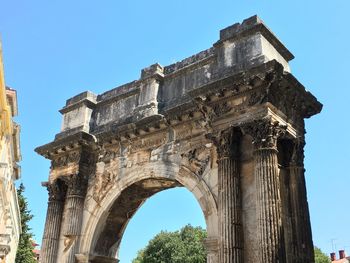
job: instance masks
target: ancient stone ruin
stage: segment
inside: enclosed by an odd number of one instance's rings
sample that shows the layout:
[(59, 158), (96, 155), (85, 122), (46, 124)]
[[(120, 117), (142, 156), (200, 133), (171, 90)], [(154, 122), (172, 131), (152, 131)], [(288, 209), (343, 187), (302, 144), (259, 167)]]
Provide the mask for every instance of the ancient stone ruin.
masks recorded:
[(304, 175), (303, 153), (305, 129), (304, 120), (320, 112), (322, 106), (290, 72), (289, 61), (294, 57), (256, 15), (220, 31), (220, 38), (211, 48), (166, 67), (156, 64), (142, 70), (140, 79), (98, 95), (86, 91), (68, 100), (60, 111), (63, 115), (62, 131), (55, 136), (54, 141), (36, 149), (39, 154), (52, 161), (48, 182), (43, 183), (49, 193), (47, 216), (42, 245), (42, 263), (105, 262), (118, 262), (118, 249), (129, 220), (146, 199), (160, 191), (175, 187), (185, 187), (191, 191), (201, 206), (206, 221), (208, 236), (205, 244), (208, 252), (207, 262), (240, 263), (313, 262), (313, 247)]

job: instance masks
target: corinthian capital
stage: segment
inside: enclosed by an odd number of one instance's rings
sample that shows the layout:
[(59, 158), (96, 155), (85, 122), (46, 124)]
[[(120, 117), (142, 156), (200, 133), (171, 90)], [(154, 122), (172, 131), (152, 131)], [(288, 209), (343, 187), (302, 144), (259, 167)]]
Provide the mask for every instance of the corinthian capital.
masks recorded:
[(256, 120), (252, 122), (244, 124), (242, 127), (243, 132), (253, 137), (252, 141), (255, 149), (259, 149), (270, 148), (277, 149), (277, 139), (285, 134), (287, 126), (281, 125), (276, 121), (272, 122), (270, 119), (266, 118), (267, 119)]
[(85, 177), (84, 174), (80, 173), (79, 174), (75, 174), (65, 177), (65, 180), (68, 186), (67, 193), (68, 196), (72, 196), (72, 195), (84, 197), (86, 193), (88, 180), (86, 175)]
[(49, 201), (63, 201), (65, 197), (67, 189), (67, 188), (63, 181), (62, 181), (58, 179), (51, 183), (47, 182), (42, 183), (42, 186), (46, 187), (48, 191), (49, 197)]
[(212, 140), (217, 149), (218, 158), (220, 159), (229, 158), (238, 158), (239, 156), (239, 142), (241, 134), (240, 131), (234, 128), (229, 128), (229, 129), (222, 131), (217, 134), (208, 134), (207, 137), (208, 139)]

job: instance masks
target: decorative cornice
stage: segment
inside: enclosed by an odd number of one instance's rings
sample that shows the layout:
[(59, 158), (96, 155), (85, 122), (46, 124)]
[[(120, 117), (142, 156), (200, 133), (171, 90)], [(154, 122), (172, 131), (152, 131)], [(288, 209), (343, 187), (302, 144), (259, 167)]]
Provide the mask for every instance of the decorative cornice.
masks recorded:
[(63, 138), (58, 139), (52, 142), (36, 148), (35, 151), (46, 158), (51, 160), (56, 156), (64, 152), (65, 152), (83, 147), (83, 146), (92, 147), (92, 148), (97, 147), (96, 143), (96, 139), (94, 135), (81, 131)]

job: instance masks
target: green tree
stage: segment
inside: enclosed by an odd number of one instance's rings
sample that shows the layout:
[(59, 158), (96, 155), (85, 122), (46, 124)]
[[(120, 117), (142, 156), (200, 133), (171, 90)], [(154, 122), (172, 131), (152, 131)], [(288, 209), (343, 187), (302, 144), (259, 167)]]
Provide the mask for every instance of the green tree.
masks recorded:
[(21, 183), (17, 191), (19, 207), (20, 211), (21, 219), (21, 231), (18, 248), (15, 261), (17, 263), (35, 263), (33, 249), (33, 245), (32, 240), (33, 234), (31, 233), (31, 229), (28, 224), (33, 217), (33, 216), (28, 208), (28, 205), (26, 197), (24, 195), (25, 186)]
[(315, 263), (329, 263), (331, 262), (329, 257), (321, 251), (318, 247), (314, 247), (315, 261)]
[(133, 261), (133, 263), (183, 263), (205, 263), (206, 259), (207, 253), (204, 247), (203, 242), (207, 235), (205, 230), (200, 227), (192, 227), (191, 225), (187, 225), (180, 230), (181, 231), (169, 232), (163, 231), (157, 235), (150, 241), (146, 247), (138, 252), (137, 257)]

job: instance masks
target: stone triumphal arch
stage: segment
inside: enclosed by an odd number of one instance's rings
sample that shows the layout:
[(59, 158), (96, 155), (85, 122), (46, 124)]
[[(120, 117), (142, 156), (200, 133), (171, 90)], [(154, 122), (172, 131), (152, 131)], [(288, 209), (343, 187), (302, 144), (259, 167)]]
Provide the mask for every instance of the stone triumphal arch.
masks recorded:
[(120, 242), (129, 220), (146, 199), (158, 192), (172, 187), (183, 186), (193, 193), (204, 213), (207, 225), (208, 237), (205, 243), (208, 253), (208, 262), (239, 263), (313, 262), (313, 247), (304, 176), (303, 154), (305, 129), (304, 119), (320, 112), (322, 106), (290, 72), (289, 61), (294, 57), (259, 18), (255, 16), (220, 31), (220, 39), (210, 48), (174, 64), (165, 67), (155, 64), (142, 70), (140, 79), (116, 88), (97, 96), (90, 92), (84, 92), (68, 100), (61, 111), (63, 118), (62, 131), (55, 136), (54, 141), (36, 149), (38, 153), (51, 160), (51, 168), (48, 182), (43, 183), (49, 193), (47, 216), (42, 245), (42, 263), (101, 262), (118, 262), (117, 256)]

